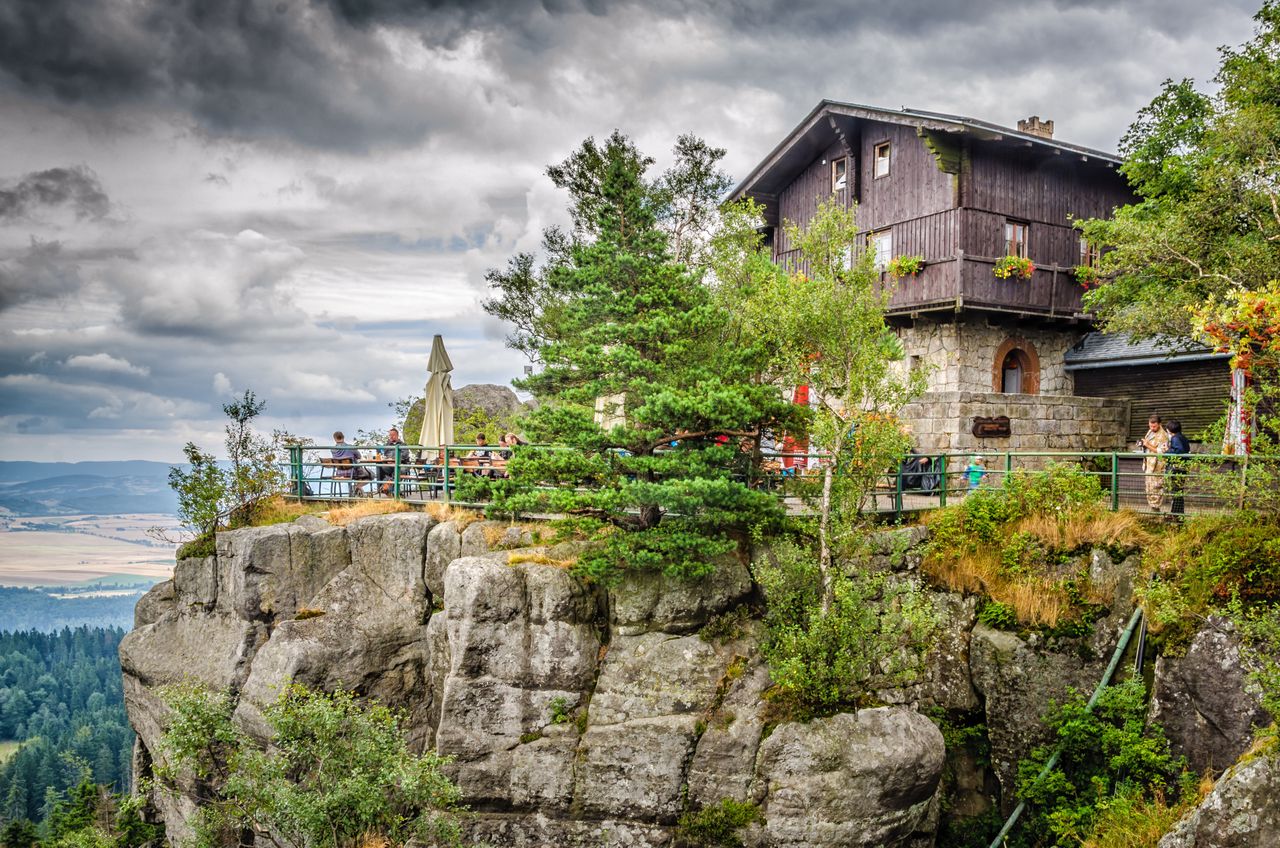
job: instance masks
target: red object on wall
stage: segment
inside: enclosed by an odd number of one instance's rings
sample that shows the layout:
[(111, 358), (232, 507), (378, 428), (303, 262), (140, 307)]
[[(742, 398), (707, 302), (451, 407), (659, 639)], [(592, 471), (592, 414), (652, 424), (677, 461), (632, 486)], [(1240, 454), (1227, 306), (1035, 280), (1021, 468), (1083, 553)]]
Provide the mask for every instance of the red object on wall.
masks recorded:
[[(797, 441), (787, 434), (782, 441), (782, 448), (784, 453), (807, 453), (808, 445), (807, 440)], [(809, 403), (809, 386), (801, 385), (796, 388), (793, 398), (793, 404), (807, 407)], [(781, 464), (786, 468), (807, 467), (807, 462), (804, 457), (784, 456)]]

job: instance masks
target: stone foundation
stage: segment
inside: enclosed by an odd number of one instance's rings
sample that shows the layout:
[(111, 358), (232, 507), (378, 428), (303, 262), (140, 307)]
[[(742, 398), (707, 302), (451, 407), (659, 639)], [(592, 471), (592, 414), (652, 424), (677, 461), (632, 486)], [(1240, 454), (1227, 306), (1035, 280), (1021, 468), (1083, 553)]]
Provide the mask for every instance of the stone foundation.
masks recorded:
[[(1109, 451), (1125, 449), (1130, 403), (1125, 400), (1068, 396), (1010, 394), (987, 392), (927, 392), (921, 399), (903, 408), (902, 417), (912, 428), (916, 449), (927, 452), (996, 453), (1008, 451)], [(1003, 438), (978, 438), (972, 435), (973, 418), (1008, 416), (1011, 422), (1011, 436)]]

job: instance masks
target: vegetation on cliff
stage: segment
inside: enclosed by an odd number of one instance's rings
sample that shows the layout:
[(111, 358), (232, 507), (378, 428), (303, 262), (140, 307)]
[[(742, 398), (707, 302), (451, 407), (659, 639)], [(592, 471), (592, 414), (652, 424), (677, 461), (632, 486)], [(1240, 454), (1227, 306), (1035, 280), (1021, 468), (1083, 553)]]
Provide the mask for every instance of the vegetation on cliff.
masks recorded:
[(277, 848), (349, 848), (356, 845), (405, 845), (412, 839), (425, 848), (458, 844), (458, 790), (440, 770), (448, 761), (430, 752), (412, 754), (401, 727), (402, 716), (375, 702), (358, 702), (352, 692), (317, 693), (292, 685), (262, 712), (271, 743), (267, 748), (232, 721), (233, 703), (229, 697), (192, 684), (167, 688), (164, 694), (173, 713), (162, 743), (164, 762), (157, 763), (156, 778), (162, 791), (178, 792), (192, 777), (204, 787), (204, 799), (195, 822), (195, 846), (223, 846), (245, 830)]

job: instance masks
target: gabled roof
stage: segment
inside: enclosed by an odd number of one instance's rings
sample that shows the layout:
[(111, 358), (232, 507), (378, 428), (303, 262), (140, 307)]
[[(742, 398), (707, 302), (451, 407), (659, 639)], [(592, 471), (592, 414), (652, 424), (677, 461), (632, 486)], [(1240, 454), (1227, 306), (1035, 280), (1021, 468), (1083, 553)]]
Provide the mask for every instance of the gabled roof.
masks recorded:
[(840, 134), (851, 129), (858, 120), (869, 120), (915, 127), (921, 133), (928, 131), (953, 134), (965, 134), (987, 141), (1011, 140), (1060, 153), (1064, 152), (1116, 165), (1123, 161), (1115, 154), (1026, 133), (1018, 130), (962, 116), (903, 108), (898, 110), (826, 100), (822, 100), (809, 114), (732, 192), (730, 199), (736, 200), (748, 195), (775, 195), (818, 155), (829, 147)]
[(1065, 353), (1064, 359), (1068, 370), (1154, 364), (1173, 361), (1182, 362), (1213, 359), (1228, 359), (1230, 354), (1216, 353), (1209, 348), (1182, 340), (1159, 336), (1135, 342), (1127, 335), (1092, 332)]

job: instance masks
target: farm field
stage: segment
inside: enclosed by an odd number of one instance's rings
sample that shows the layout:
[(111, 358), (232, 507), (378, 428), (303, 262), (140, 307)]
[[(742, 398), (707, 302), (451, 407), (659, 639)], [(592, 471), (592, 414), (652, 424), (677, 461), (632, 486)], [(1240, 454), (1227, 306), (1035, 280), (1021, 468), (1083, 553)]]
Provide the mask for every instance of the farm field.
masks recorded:
[(28, 517), (6, 520), (0, 528), (0, 586), (61, 586), (98, 578), (124, 574), (165, 580), (172, 572), (174, 547), (153, 541), (144, 534), (152, 526), (173, 526), (174, 517), (161, 515), (124, 515), (120, 516), (66, 516)]

